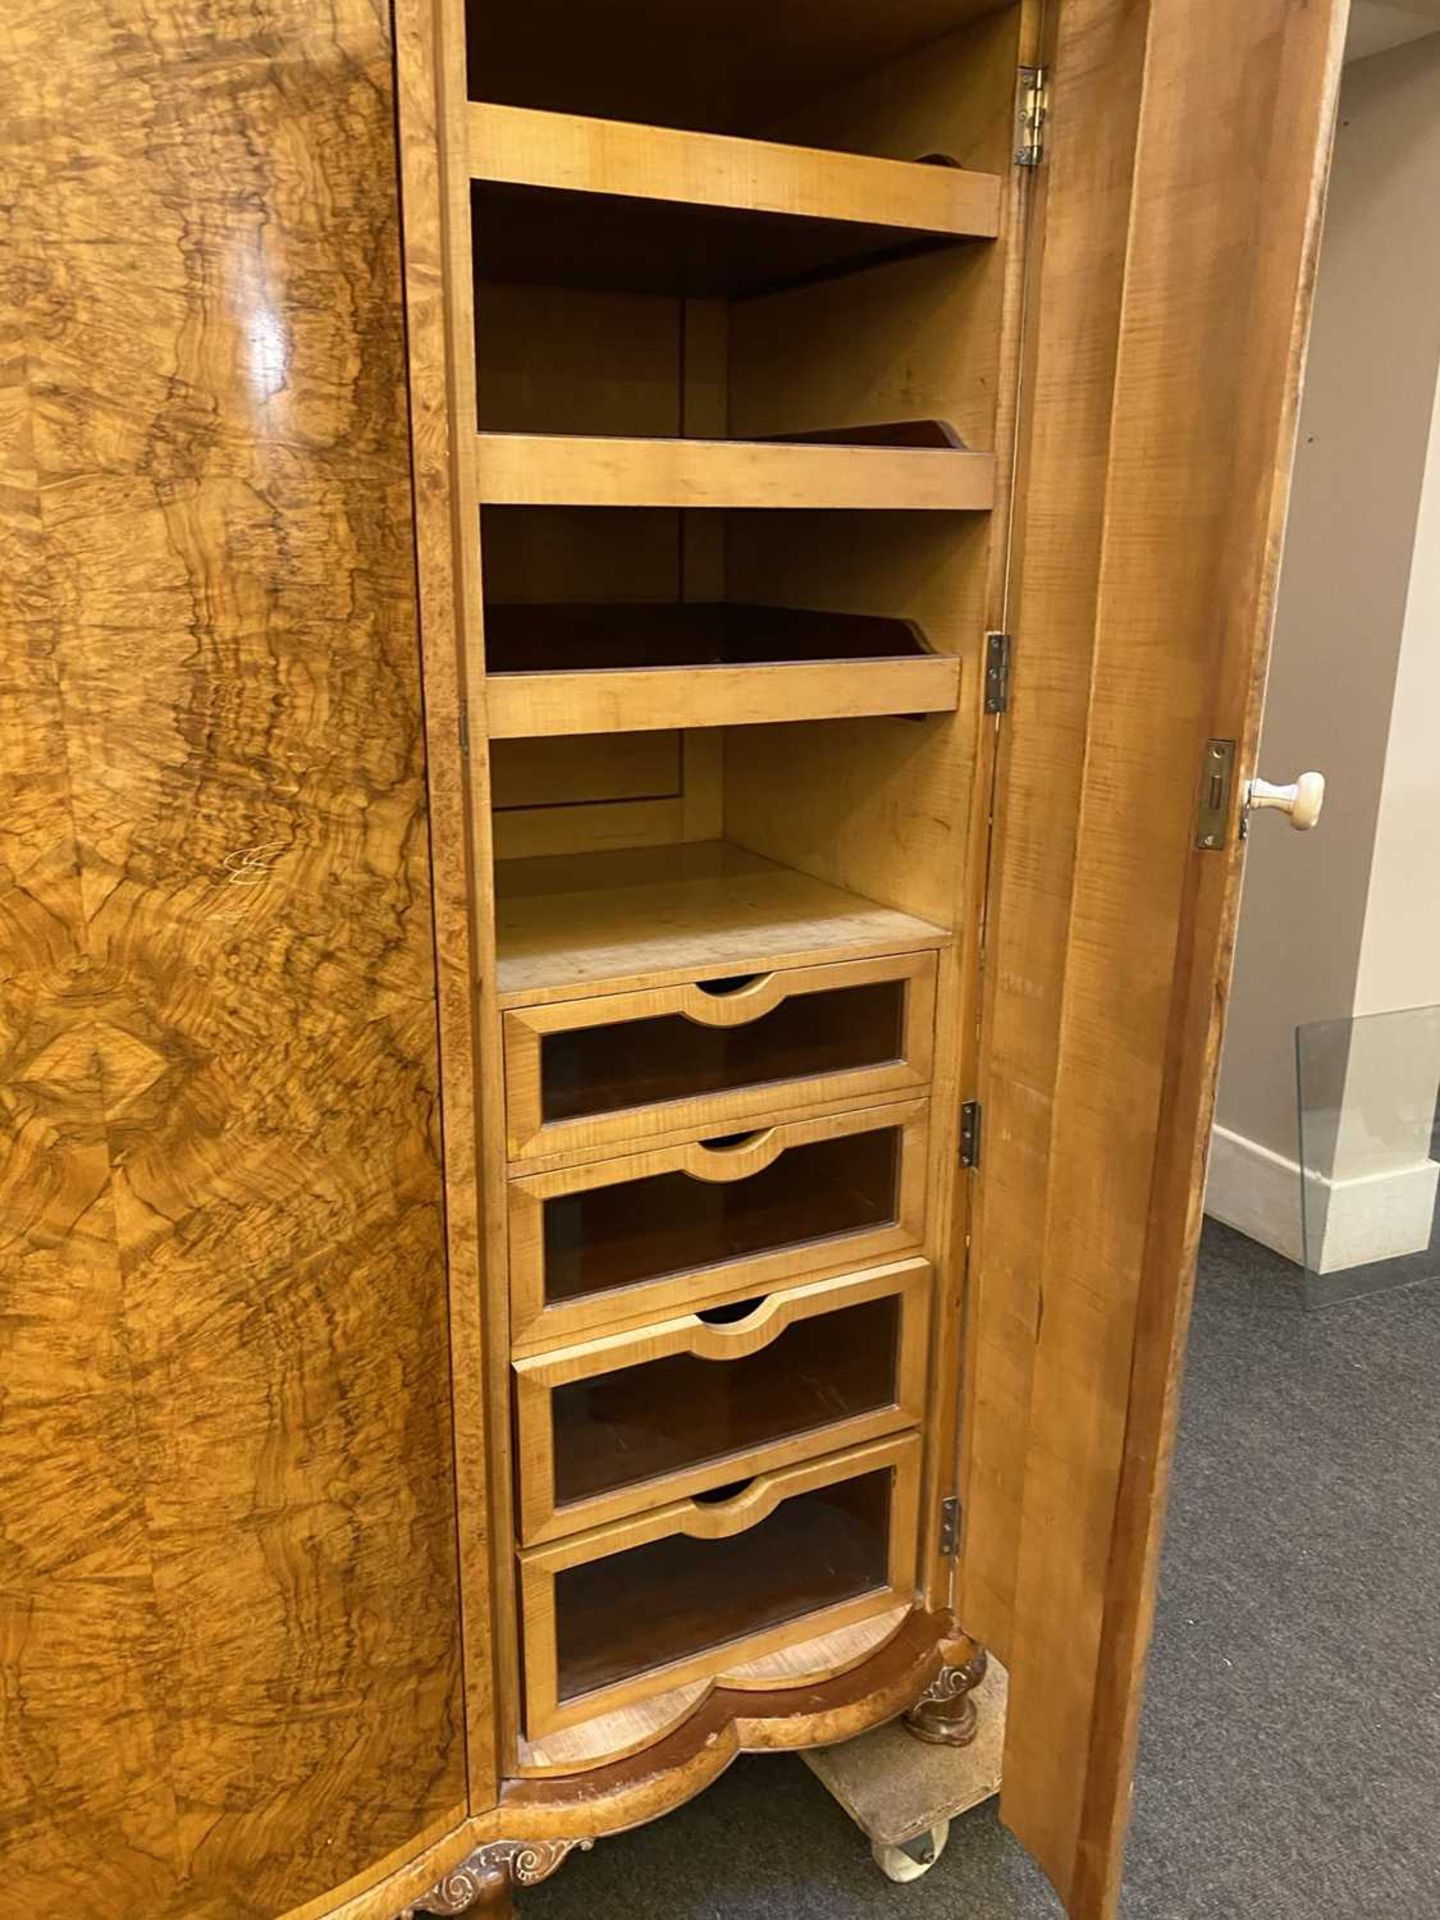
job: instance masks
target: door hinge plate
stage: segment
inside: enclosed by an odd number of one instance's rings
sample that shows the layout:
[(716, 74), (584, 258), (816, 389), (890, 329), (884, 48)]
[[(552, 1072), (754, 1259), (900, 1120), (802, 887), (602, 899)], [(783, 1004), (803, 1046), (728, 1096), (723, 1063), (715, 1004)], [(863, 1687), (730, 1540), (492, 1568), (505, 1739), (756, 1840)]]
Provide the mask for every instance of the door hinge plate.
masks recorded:
[(1207, 742), (1203, 757), (1196, 817), (1195, 846), (1202, 850), (1222, 850), (1228, 842), (1232, 809), (1236, 754), (1236, 742), (1231, 739), (1212, 738)]
[(958, 1497), (951, 1496), (944, 1499), (941, 1504), (940, 1551), (943, 1557), (954, 1558), (958, 1555), (959, 1547), (961, 1515), (961, 1503)]
[(962, 1168), (974, 1169), (980, 1166), (982, 1138), (982, 1107), (979, 1101), (968, 1101), (961, 1106), (959, 1145), (959, 1163)]
[(1046, 123), (1049, 109), (1049, 77), (1046, 69), (1039, 67), (1021, 67), (1015, 160), (1018, 167), (1037, 168), (1044, 156)]
[(989, 714), (1004, 714), (1009, 708), (1012, 649), (1012, 637), (1006, 632), (991, 631), (986, 636), (984, 695), (984, 711)]

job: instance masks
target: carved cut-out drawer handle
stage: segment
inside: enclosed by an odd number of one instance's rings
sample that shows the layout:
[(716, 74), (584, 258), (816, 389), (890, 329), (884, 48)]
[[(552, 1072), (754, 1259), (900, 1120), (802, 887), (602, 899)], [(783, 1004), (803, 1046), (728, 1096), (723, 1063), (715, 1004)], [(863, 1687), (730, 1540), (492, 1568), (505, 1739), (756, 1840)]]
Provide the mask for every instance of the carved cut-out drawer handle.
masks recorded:
[(711, 1027), (736, 1026), (750, 1023), (770, 1013), (788, 997), (792, 986), (781, 972), (771, 972), (706, 983), (696, 983), (684, 989), (683, 1003), (680, 1009), (684, 1017), (694, 1023)]
[(683, 1169), (694, 1178), (713, 1183), (731, 1182), (750, 1177), (771, 1165), (785, 1148), (778, 1127), (772, 1126), (741, 1135), (691, 1143), (683, 1149)]
[(688, 1339), (689, 1351), (698, 1359), (722, 1362), (745, 1358), (770, 1344), (793, 1324), (793, 1314), (779, 1296), (764, 1296), (746, 1303), (747, 1311), (719, 1321), (708, 1320), (703, 1312), (694, 1317), (703, 1324), (696, 1327)]
[(691, 1538), (713, 1540), (728, 1538), (752, 1528), (772, 1513), (788, 1490), (775, 1476), (759, 1476), (728, 1488), (718, 1488), (706, 1496), (692, 1497), (689, 1503), (690, 1511), (678, 1524), (677, 1530)]

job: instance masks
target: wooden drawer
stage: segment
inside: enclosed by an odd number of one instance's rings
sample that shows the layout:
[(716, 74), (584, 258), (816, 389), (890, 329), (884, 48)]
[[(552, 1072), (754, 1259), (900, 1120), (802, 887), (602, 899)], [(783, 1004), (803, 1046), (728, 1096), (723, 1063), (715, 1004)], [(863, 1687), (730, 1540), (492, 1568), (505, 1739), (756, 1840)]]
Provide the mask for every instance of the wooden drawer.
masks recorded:
[(508, 1148), (512, 1160), (590, 1153), (660, 1134), (731, 1127), (788, 1110), (905, 1093), (926, 1085), (930, 1079), (937, 956), (922, 952), (657, 988), (508, 1012), (504, 1017)]
[(766, 1471), (918, 1424), (923, 1412), (931, 1270), (924, 1260), (914, 1259), (681, 1316), (644, 1329), (598, 1337), (516, 1362), (517, 1472), (522, 1534), (527, 1543), (547, 1540), (721, 1485), (741, 1472)]
[(527, 1551), (520, 1560), (527, 1736), (532, 1741), (606, 1711), (887, 1610), (914, 1593), (921, 1441), (904, 1435), (754, 1478), (723, 1499), (677, 1501), (645, 1516)]
[(603, 1322), (607, 1327), (719, 1299), (767, 1292), (775, 1283), (837, 1270), (918, 1247), (923, 1238), (928, 1104), (915, 1101), (785, 1122), (735, 1139), (684, 1142), (625, 1157), (514, 1177), (509, 1183), (510, 1271), (513, 1340), (518, 1346), (550, 1343)]

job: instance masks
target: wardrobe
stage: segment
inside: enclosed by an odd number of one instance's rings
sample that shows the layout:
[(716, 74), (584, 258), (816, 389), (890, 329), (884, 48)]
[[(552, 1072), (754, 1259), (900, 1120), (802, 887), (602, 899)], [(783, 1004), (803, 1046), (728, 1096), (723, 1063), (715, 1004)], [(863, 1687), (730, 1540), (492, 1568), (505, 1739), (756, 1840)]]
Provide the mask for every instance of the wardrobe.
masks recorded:
[(1345, 7), (1317, 0), (654, 0), (250, 0), (17, 0), (0, 47), (15, 98), (7, 690), (4, 1425), (5, 1914), (323, 1920), (503, 1912), (572, 1855), (682, 1806), (742, 1752), (828, 1744), (903, 1715), (918, 1737), (963, 1745), (987, 1656), (1010, 1675), (1001, 1813), (1079, 1920), (1114, 1914)]

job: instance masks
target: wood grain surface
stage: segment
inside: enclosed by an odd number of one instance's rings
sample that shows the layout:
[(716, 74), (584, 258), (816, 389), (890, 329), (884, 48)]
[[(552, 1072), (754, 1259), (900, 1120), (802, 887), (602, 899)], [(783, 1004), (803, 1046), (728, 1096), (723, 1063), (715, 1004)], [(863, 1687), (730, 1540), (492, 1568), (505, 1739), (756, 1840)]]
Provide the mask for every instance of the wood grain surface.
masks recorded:
[[(923, 1414), (932, 1273), (927, 1261), (914, 1259), (773, 1292), (733, 1315), (683, 1314), (643, 1329), (597, 1335), (562, 1350), (525, 1357), (514, 1363), (517, 1476), (525, 1544), (548, 1541), (705, 1491), (741, 1476), (777, 1468), (918, 1424)], [(577, 1399), (586, 1407), (583, 1425), (572, 1416)]]
[(241, 1918), (306, 1906), (444, 1832), (463, 1806), (433, 964), (398, 258), (392, 89), (386, 13), (361, 0), (315, 9), (298, 0), (15, 0), (0, 26), (5, 98), (4, 693), (0, 704), (3, 1192), (0, 1609), (4, 1911)]
[[(526, 1734), (532, 1740), (694, 1680), (713, 1677), (720, 1686), (734, 1683), (727, 1661), (745, 1662), (891, 1610), (914, 1595), (921, 1443), (917, 1434), (902, 1434), (756, 1476), (731, 1498), (715, 1505), (686, 1499), (525, 1552), (520, 1561), (526, 1682)], [(677, 1553), (663, 1546), (680, 1538), (696, 1544)]]
[(455, 1484), (459, 1548), (467, 1775), (470, 1807), (491, 1805), (498, 1792), (495, 1643), (488, 1486), (493, 1465), (487, 1425), (482, 1278), (486, 1235), (480, 1025), (475, 982), (493, 975), (493, 937), (482, 920), (471, 878), (488, 820), (470, 815), (470, 782), (489, 775), (483, 738), (467, 753), (466, 616), (458, 593), (456, 460), (471, 436), (457, 433), (451, 407), (449, 338), (459, 319), (444, 270), (454, 210), (442, 130), (454, 91), (445, 85), (437, 11), (427, 0), (395, 0), (393, 8), (414, 513), (432, 854), (431, 875), (438, 985)]
[(951, 937), (943, 927), (887, 907), (727, 842), (702, 840), (680, 847), (647, 847), (502, 862), (497, 870), (499, 975), (502, 1003), (507, 1009), (622, 990), (639, 983), (656, 988), (743, 973), (774, 970), (945, 946)]
[[(1011, 715), (1002, 739), (981, 1091), (985, 1112), (961, 1619), (1002, 1651), (1012, 1677), (1000, 1813), (1050, 1876), (1073, 1920), (1114, 1920), (1203, 1187), (1204, 1163), (1240, 880), (1238, 785), (1253, 765), (1345, 7), (1320, 0), (1072, 1), (1055, 16), (1053, 124), (1032, 301), (1014, 618), (1017, 646)], [(1194, 812), (1208, 740), (1238, 741), (1237, 789), (1225, 852), (1197, 848)]]
[[(618, 1152), (675, 1132), (740, 1131), (744, 1123), (762, 1125), (790, 1110), (845, 1101), (865, 1103), (923, 1088), (932, 1072), (936, 958), (926, 953), (753, 974), (745, 986), (715, 993), (690, 982), (511, 1011), (504, 1015), (508, 1150), (512, 1161), (527, 1167)], [(569, 1064), (557, 1070), (553, 1051), (557, 1046)]]
[(474, 178), (555, 190), (664, 200), (806, 218), (818, 218), (948, 236), (994, 236), (998, 229), (1000, 179), (954, 166), (934, 167), (850, 153), (831, 152), (585, 117), (547, 113), (488, 103), (471, 103), (467, 122), (469, 163)]
[(478, 480), (480, 502), (504, 505), (729, 509), (985, 510), (993, 505), (995, 463), (991, 454), (966, 450), (853, 444), (830, 446), (714, 440), (485, 432), (479, 435)]

